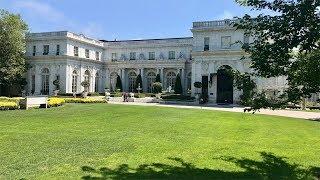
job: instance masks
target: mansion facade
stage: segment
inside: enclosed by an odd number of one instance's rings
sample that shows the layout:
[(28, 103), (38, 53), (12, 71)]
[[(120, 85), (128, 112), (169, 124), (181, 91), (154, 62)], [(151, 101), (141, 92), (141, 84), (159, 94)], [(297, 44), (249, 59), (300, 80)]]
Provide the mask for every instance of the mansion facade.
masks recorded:
[[(35, 95), (51, 95), (55, 89), (54, 82), (57, 78), (60, 82), (60, 93), (81, 93), (85, 88), (81, 86), (81, 82), (86, 81), (90, 82), (89, 92), (104, 92), (105, 87), (112, 91), (116, 89), (117, 76), (121, 78), (123, 91), (130, 92), (136, 91), (136, 79), (139, 74), (142, 78), (142, 91), (152, 93), (152, 85), (159, 73), (164, 91), (173, 89), (177, 76), (180, 76), (184, 94), (191, 93), (192, 97), (198, 92), (208, 97), (209, 101), (220, 103), (236, 103), (239, 99), (241, 92), (234, 88), (232, 81), (225, 72), (226, 67), (245, 72), (250, 72), (250, 59), (241, 59), (246, 55), (238, 42), (249, 43), (253, 37), (246, 36), (243, 30), (237, 30), (231, 26), (232, 20), (194, 22), (192, 29), (193, 36), (180, 38), (113, 41), (91, 39), (81, 34), (76, 34), (68, 31), (37, 33), (31, 33), (27, 35), (27, 59), (31, 66), (27, 73), (27, 93)], [(287, 83), (284, 77), (265, 79), (259, 78), (255, 79), (259, 89), (264, 89), (274, 93), (283, 89)], [(194, 82), (202, 82), (202, 88), (198, 89), (193, 86)]]

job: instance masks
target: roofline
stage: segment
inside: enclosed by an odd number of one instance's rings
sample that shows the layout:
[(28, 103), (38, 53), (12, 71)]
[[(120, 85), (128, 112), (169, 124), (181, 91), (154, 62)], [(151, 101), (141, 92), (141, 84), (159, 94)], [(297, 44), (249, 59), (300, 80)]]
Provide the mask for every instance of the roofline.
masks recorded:
[(179, 38), (166, 38), (150, 39), (141, 39), (125, 40), (115, 40), (111, 41), (105, 40), (100, 40), (98, 41), (107, 42), (133, 42), (146, 41), (150, 41), (165, 40), (172, 40), (187, 39), (191, 39), (194, 37), (181, 37)]

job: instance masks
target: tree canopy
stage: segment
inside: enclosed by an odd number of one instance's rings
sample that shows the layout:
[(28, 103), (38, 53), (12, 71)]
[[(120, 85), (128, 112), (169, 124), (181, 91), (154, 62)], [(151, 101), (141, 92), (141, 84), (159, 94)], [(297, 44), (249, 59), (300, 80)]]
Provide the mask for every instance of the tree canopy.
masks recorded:
[(250, 7), (254, 10), (270, 10), (275, 15), (261, 14), (255, 17), (246, 14), (235, 23), (235, 27), (245, 30), (245, 33), (254, 37), (252, 42), (243, 45), (243, 49), (248, 53), (252, 62), (252, 67), (255, 71), (255, 75), (270, 78), (268, 77), (286, 76), (288, 81), (288, 87), (285, 93), (288, 101), (298, 101), (308, 96), (312, 93), (316, 93), (320, 92), (320, 88), (319, 72), (315, 69), (319, 67), (319, 59), (320, 21), (319, 10), (320, 0), (275, 0), (271, 1), (263, 0), (235, 0), (241, 5)]
[(25, 59), (25, 54), (26, 44), (25, 35), (28, 31), (28, 27), (26, 23), (21, 19), (20, 15), (16, 15), (0, 9), (0, 85), (7, 87), (18, 84), (21, 85), (25, 85), (25, 80), (23, 80), (23, 76), (27, 69), (27, 65)]

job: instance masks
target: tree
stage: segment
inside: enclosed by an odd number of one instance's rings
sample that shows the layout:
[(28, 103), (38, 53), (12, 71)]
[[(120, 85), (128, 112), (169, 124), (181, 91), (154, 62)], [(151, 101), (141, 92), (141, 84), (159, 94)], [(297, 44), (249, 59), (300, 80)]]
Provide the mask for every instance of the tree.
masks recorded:
[[(24, 55), (26, 47), (26, 42), (25, 35), (28, 31), (28, 27), (26, 23), (21, 19), (20, 15), (16, 15), (0, 9), (0, 83), (1, 89), (7, 89), (11, 88), (15, 86), (21, 86), (24, 81), (22, 80), (27, 69), (27, 64)], [(11, 94), (6, 94), (0, 93), (7, 96)]]
[(174, 88), (175, 94), (182, 94), (182, 90), (183, 92), (182, 87), (180, 75), (179, 73), (176, 78), (175, 84)]
[(156, 82), (152, 84), (153, 89), (153, 93), (156, 93), (157, 94), (162, 92), (162, 84), (160, 82)]
[(157, 74), (155, 82), (157, 82), (161, 83), (161, 79), (160, 74)]
[(319, 85), (320, 81), (316, 77), (320, 76), (316, 69), (319, 65), (318, 52), (320, 40), (320, 17), (318, 11), (320, 5), (320, 1), (312, 0), (300, 0), (296, 1), (280, 0), (269, 1), (261, 0), (236, 0), (241, 5), (250, 7), (254, 10), (268, 10), (276, 12), (274, 16), (261, 14), (254, 18), (249, 15), (246, 15), (238, 20), (234, 25), (239, 29), (244, 29), (245, 33), (254, 37), (254, 42), (247, 44), (243, 44), (243, 49), (248, 53), (252, 63), (252, 67), (255, 71), (255, 75), (268, 78), (272, 77), (283, 76), (287, 77), (289, 87), (286, 90), (282, 98), (287, 100), (282, 103), (302, 101), (300, 100), (311, 95), (311, 93), (320, 93)]
[[(141, 74), (139, 74), (136, 79), (135, 89), (136, 91), (139, 87), (139, 85), (142, 91), (142, 79)], [(141, 91), (140, 90), (140, 92), (141, 92)]]
[(116, 84), (116, 90), (120, 89), (120, 91), (123, 91), (121, 78), (118, 74)]

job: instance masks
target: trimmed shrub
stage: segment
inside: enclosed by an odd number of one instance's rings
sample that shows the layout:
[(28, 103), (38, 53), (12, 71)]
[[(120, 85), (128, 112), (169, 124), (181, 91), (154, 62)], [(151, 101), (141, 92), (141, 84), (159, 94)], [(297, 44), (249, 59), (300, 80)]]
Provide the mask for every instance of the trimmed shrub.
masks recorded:
[(145, 98), (146, 96), (146, 94), (142, 93), (135, 93), (134, 96), (134, 98)]
[(54, 107), (63, 106), (61, 105), (65, 104), (65, 100), (62, 98), (49, 98), (48, 101), (48, 107)]
[(196, 98), (189, 96), (180, 95), (174, 94), (171, 94), (167, 95), (163, 95), (160, 97), (164, 100), (180, 101), (192, 101)]
[(154, 94), (155, 93), (161, 93), (162, 91), (162, 84), (160, 82), (156, 82), (152, 84)]
[(123, 88), (122, 87), (122, 81), (120, 76), (118, 74), (116, 84), (116, 89), (120, 89), (121, 92)]
[(12, 110), (19, 109), (19, 107), (18, 103), (14, 102), (0, 102), (0, 110)]
[(174, 90), (175, 92), (173, 93), (178, 94), (182, 94), (182, 90), (183, 92), (182, 87), (180, 75), (179, 73), (176, 78), (175, 87), (174, 85)]
[(66, 98), (64, 99), (66, 103), (107, 103), (107, 101), (105, 100), (99, 100), (91, 98)]

